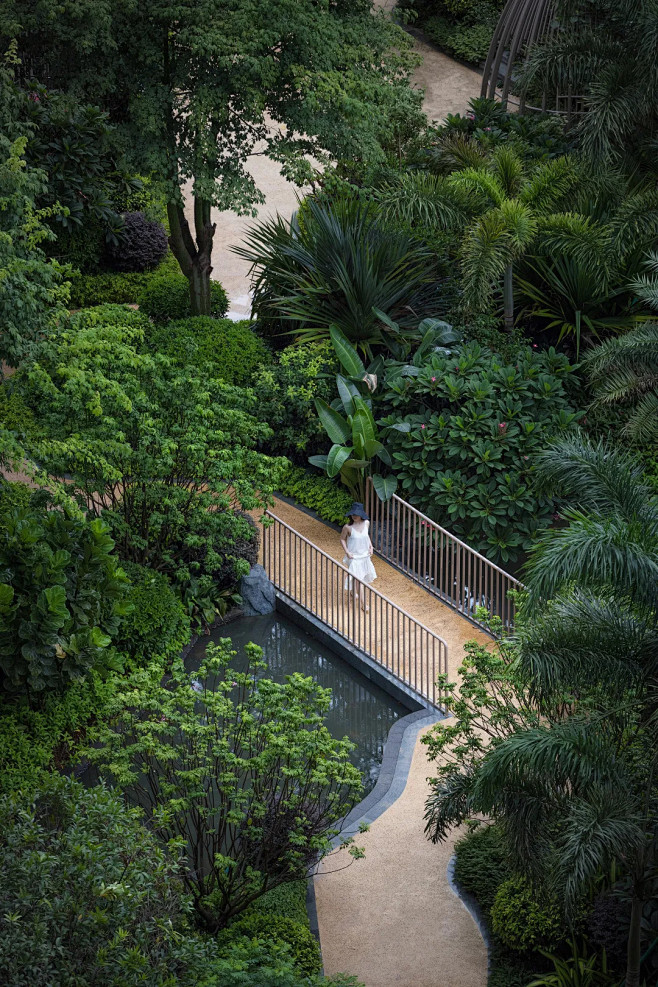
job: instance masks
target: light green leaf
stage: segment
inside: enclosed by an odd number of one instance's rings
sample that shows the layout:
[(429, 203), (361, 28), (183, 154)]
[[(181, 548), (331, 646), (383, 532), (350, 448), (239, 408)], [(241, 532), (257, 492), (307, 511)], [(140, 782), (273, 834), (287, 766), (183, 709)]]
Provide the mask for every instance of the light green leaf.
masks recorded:
[(356, 350), (342, 332), (333, 324), (330, 328), (330, 334), (337, 355), (340, 362), (348, 376), (361, 379), (365, 376), (366, 372), (365, 368)]
[(332, 443), (346, 444), (350, 440), (351, 432), (348, 422), (339, 413), (333, 409), (322, 399), (316, 398), (315, 404), (318, 415)]
[(331, 447), (328, 457), (326, 470), (328, 477), (333, 477), (337, 475), (346, 461), (348, 460), (353, 451), (353, 448), (336, 444)]
[(393, 495), (397, 488), (397, 479), (393, 476), (382, 477), (381, 475), (376, 474), (372, 476), (373, 486), (378, 497), (382, 501), (388, 501)]

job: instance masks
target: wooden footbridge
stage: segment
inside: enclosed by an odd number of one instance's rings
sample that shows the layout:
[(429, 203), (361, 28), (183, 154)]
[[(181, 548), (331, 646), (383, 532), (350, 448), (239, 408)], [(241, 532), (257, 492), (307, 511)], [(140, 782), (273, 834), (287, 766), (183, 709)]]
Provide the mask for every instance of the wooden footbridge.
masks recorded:
[(359, 601), (346, 592), (347, 569), (343, 564), (338, 532), (279, 498), (267, 516), (262, 549), (263, 563), (278, 592), (317, 618), (356, 649), (364, 653), (433, 706), (443, 705), (436, 679), (444, 672), (453, 680), (463, 655), (463, 644), (470, 639), (491, 640), (476, 614), (479, 605), (501, 618), (504, 627), (511, 631), (514, 621), (514, 602), (508, 591), (522, 588), (518, 581), (397, 496), (382, 504), (368, 485), (367, 502), (378, 579), (373, 585), (359, 587)]

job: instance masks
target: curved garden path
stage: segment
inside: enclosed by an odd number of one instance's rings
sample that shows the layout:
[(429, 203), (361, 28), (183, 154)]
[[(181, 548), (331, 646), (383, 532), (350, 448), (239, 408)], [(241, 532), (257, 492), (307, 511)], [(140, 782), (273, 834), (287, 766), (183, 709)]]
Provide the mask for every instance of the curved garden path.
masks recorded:
[[(416, 51), (422, 56), (423, 61), (414, 74), (414, 85), (425, 90), (423, 109), (431, 121), (442, 121), (448, 113), (464, 112), (470, 99), (480, 94), (481, 77), (478, 72), (454, 61), (423, 40), (421, 33), (412, 29)], [(249, 318), (250, 304), (247, 262), (231, 253), (230, 247), (242, 241), (244, 232), (255, 220), (250, 217), (238, 216), (230, 211), (218, 212), (213, 213), (216, 230), (212, 257), (213, 277), (221, 281), (230, 299), (229, 316), (236, 319)], [(265, 196), (265, 202), (258, 210), (258, 218), (263, 219), (279, 213), (287, 218), (296, 210), (298, 189), (283, 178), (276, 163), (256, 153), (249, 159), (248, 168)], [(375, 6), (384, 10), (391, 10), (395, 0), (375, 0)]]
[[(373, 820), (369, 833), (356, 838), (366, 849), (365, 859), (351, 863), (345, 853), (330, 856), (314, 881), (323, 962), (326, 974), (349, 972), (370, 987), (485, 987), (487, 979), (487, 950), (473, 918), (451, 888), (447, 872), (455, 839), (434, 847), (423, 835), (424, 802), (428, 791), (427, 777), (435, 773), (420, 739), (428, 726), (410, 727), (409, 744), (413, 751), (406, 783), (397, 776), (393, 790), (384, 798), (384, 811)], [(448, 645), (448, 673), (454, 682), (465, 642), (474, 639), (487, 644), (489, 638), (382, 559), (376, 557), (377, 589), (442, 637)], [(343, 557), (338, 531), (278, 498), (272, 512), (337, 561)]]

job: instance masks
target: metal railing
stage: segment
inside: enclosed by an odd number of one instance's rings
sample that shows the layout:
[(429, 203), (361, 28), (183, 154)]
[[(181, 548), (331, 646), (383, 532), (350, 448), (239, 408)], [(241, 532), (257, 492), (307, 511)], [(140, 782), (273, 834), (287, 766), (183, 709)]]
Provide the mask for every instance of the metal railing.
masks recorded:
[(263, 529), (263, 563), (269, 577), (279, 591), (325, 624), (343, 638), (383, 667), (393, 676), (435, 706), (440, 705), (441, 697), (437, 682), (438, 675), (447, 673), (447, 645), (439, 636), (371, 586), (355, 581), (352, 585), (348, 569), (316, 546), (271, 512), (266, 511), (270, 523)]
[(512, 632), (516, 613), (514, 600), (509, 598), (510, 590), (523, 590), (523, 584), (401, 498), (396, 495), (384, 503), (378, 499), (369, 477), (366, 486), (366, 508), (371, 517), (370, 531), (373, 547), (377, 553), (445, 603), (484, 629), (489, 630), (475, 615), (477, 606), (483, 606), (493, 615), (500, 617), (505, 631)]

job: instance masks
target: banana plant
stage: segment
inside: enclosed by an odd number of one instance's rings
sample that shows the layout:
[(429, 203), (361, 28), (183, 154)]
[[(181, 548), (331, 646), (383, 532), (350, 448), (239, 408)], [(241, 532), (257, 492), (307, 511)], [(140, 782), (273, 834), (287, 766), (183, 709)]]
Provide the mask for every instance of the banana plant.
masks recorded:
[(338, 396), (331, 405), (320, 399), (315, 400), (316, 410), (332, 444), (328, 454), (309, 457), (309, 462), (322, 469), (332, 478), (338, 476), (356, 501), (364, 502), (366, 479), (370, 475), (377, 496), (383, 501), (391, 499), (397, 487), (396, 477), (372, 471), (376, 461), (387, 467), (391, 468), (391, 459), (383, 440), (389, 430), (410, 431), (409, 423), (397, 423), (381, 430), (374, 419), (371, 396), (377, 385), (378, 371), (383, 361), (376, 361), (367, 370), (356, 350), (337, 327), (331, 325), (330, 334), (335, 351), (344, 373), (336, 376)]

